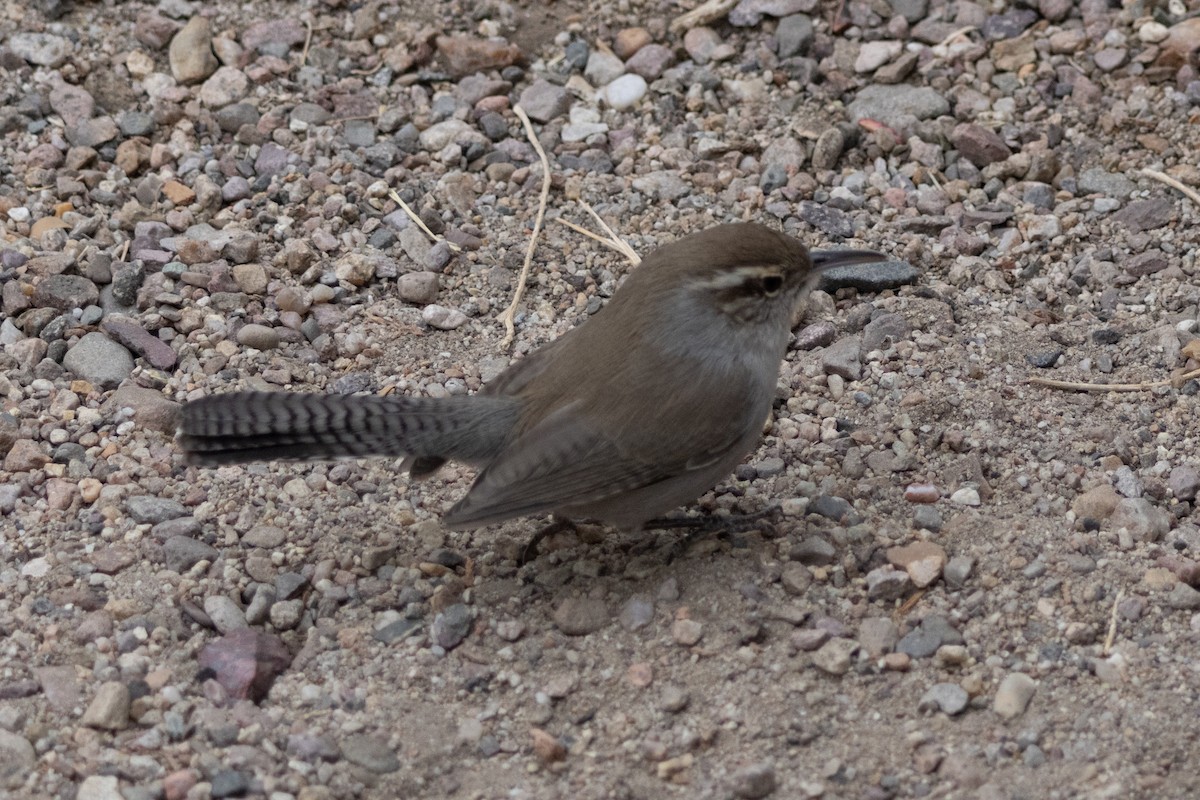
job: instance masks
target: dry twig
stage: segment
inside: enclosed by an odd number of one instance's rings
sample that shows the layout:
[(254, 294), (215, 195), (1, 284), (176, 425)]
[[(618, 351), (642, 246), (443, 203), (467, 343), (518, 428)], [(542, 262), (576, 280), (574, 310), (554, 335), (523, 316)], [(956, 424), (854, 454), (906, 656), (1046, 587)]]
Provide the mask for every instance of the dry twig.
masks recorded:
[(721, 19), (738, 4), (739, 0), (708, 0), (698, 7), (675, 18), (670, 24), (670, 30), (677, 33)]
[(640, 256), (634, 251), (630, 245), (618, 236), (586, 201), (580, 200), (578, 202), (591, 214), (605, 231), (608, 236), (602, 236), (580, 225), (560, 217), (556, 221), (587, 237), (592, 239), (622, 254), (632, 265), (637, 266), (641, 261)]
[(958, 29), (948, 34), (936, 47), (946, 48), (954, 41), (959, 38), (977, 30), (977, 26), (969, 25)]
[(1149, 169), (1143, 169), (1140, 174), (1158, 181), (1181, 192), (1194, 203), (1200, 206), (1200, 194), (1174, 178), (1160, 171)]
[(306, 37), (301, 56), (300, 66), (304, 66), (306, 63), (307, 57), (309, 53), (313, 32), (313, 25), (311, 19), (305, 19), (304, 24), (306, 25), (307, 31)]
[(435, 242), (446, 241), (446, 243), (452, 251), (457, 252), (461, 251), (461, 247), (454, 243), (446, 240), (431, 231), (408, 204), (401, 198), (395, 190), (389, 190), (388, 194), (426, 235)]
[(537, 213), (523, 265), (510, 306), (501, 316), (506, 332), (500, 347), (505, 349), (512, 341), (515, 336), (515, 327), (514, 322), (516, 311), (524, 292), (526, 282), (530, 271), (533, 255), (543, 222), (551, 183), (551, 171), (548, 159), (524, 110), (518, 105), (513, 105), (513, 110), (522, 122), (528, 138), (538, 155), (543, 168), (543, 178)]
[(627, 242), (622, 239), (601, 217), (590, 204), (583, 200), (579, 200), (580, 205), (588, 212), (607, 234), (612, 247), (625, 256), (635, 266), (639, 265), (641, 261), (640, 257)]
[(1103, 654), (1107, 657), (1110, 653), (1115, 639), (1118, 619), (1118, 606), (1123, 597), (1123, 590), (1118, 590), (1112, 607), (1108, 630), (1103, 649)]
[(896, 610), (893, 614), (893, 619), (899, 620), (905, 617), (920, 601), (926, 593), (927, 589), (921, 588), (908, 597)]
[(1085, 391), (1112, 391), (1116, 392), (1135, 391), (1142, 391), (1168, 385), (1179, 387), (1184, 382), (1193, 378), (1200, 377), (1200, 369), (1157, 381), (1134, 383), (1099, 384), (1068, 381), (1063, 381), (1038, 377), (1030, 377), (1027, 382), (1032, 385), (1036, 385), (1059, 389)]

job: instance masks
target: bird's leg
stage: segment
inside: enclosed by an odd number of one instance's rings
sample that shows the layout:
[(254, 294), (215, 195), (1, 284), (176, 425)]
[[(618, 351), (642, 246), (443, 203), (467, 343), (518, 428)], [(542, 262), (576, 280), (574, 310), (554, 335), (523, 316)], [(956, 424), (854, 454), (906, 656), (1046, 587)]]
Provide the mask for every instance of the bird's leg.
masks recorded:
[(539, 544), (548, 537), (559, 533), (570, 532), (577, 532), (578, 528), (571, 520), (564, 518), (555, 518), (552, 522), (544, 526), (530, 537), (522, 549), (518, 562), (518, 566), (524, 566), (537, 558)]
[(732, 532), (740, 532), (755, 529), (762, 520), (770, 519), (778, 515), (781, 510), (779, 506), (772, 506), (761, 511), (748, 514), (733, 514), (725, 516), (686, 516), (655, 518), (648, 521), (643, 525), (643, 529), (657, 529), (661, 530), (682, 529), (697, 530), (701, 532), (717, 530)]
[(749, 514), (738, 514), (720, 517), (716, 516), (672, 517), (652, 519), (644, 524), (644, 529), (672, 530), (685, 529), (689, 531), (673, 545), (669, 560), (672, 561), (685, 552), (697, 541), (713, 533), (726, 538), (733, 534), (760, 528), (762, 523), (776, 517), (780, 512), (780, 506), (772, 506), (762, 511)]

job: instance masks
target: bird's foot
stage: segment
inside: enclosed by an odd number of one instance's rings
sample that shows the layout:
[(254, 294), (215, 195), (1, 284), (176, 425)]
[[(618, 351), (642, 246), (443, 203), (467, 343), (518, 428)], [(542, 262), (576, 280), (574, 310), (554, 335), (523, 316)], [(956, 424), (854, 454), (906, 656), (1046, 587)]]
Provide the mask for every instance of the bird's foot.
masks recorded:
[(517, 562), (519, 566), (524, 566), (535, 560), (538, 554), (539, 545), (548, 537), (562, 533), (575, 532), (579, 530), (575, 523), (568, 519), (555, 519), (555, 520), (534, 533), (523, 547)]
[(757, 529), (770, 531), (774, 528), (770, 521), (780, 513), (780, 506), (772, 506), (762, 511), (749, 514), (735, 514), (724, 516), (669, 517), (653, 519), (644, 524), (643, 529), (676, 530), (687, 530), (686, 534), (678, 539), (672, 546), (668, 561), (674, 561), (698, 541), (714, 533), (727, 540), (731, 535)]

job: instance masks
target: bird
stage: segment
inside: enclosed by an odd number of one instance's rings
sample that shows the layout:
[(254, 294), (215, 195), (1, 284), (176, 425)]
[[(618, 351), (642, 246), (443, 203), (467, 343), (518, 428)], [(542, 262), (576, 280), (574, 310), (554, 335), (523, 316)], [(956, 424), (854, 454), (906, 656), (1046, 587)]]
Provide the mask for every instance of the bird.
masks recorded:
[(729, 223), (708, 228), (657, 248), (624, 280), (604, 307), (581, 324), (511, 365), (475, 395), (442, 397), (337, 395), (307, 392), (237, 392), (209, 395), (184, 404), (176, 439), (189, 464), (209, 466), (257, 461), (401, 455), (412, 479), (428, 478), (449, 460), (477, 468), (473, 485), (442, 517), (448, 529), (471, 529), (518, 517), (550, 513), (559, 519), (597, 521), (618, 528), (635, 530), (664, 513), (695, 500), (729, 474), (756, 447), (771, 409), (781, 364), (790, 339), (792, 313), (822, 272), (836, 266), (887, 260), (883, 254), (868, 250), (810, 250), (796, 238), (759, 223)]

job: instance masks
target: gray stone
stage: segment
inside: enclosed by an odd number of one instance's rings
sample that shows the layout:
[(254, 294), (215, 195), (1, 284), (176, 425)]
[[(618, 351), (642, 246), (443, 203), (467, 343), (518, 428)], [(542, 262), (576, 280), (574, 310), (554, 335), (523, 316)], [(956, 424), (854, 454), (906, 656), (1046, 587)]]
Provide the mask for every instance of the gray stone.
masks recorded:
[(95, 101), (92, 95), (83, 87), (65, 83), (61, 83), (52, 88), (48, 98), (52, 109), (61, 116), (66, 124), (72, 125), (91, 117), (95, 110)]
[(930, 687), (922, 696), (918, 703), (918, 710), (924, 712), (939, 710), (951, 716), (962, 713), (966, 708), (970, 699), (968, 693), (955, 683), (939, 683)]
[(70, 144), (77, 147), (87, 147), (96, 148), (120, 136), (120, 131), (115, 121), (110, 116), (101, 116), (79, 121), (66, 127), (66, 138)]
[(926, 658), (932, 656), (943, 643), (940, 633), (936, 630), (927, 628), (923, 625), (914, 629), (899, 640), (896, 650), (906, 654), (913, 658)]
[(197, 14), (172, 38), (168, 52), (169, 63), (174, 78), (181, 83), (187, 84), (200, 82), (213, 74), (220, 65), (212, 48), (212, 35), (210, 19)]
[(381, 737), (364, 734), (357, 734), (346, 737), (341, 746), (343, 757), (351, 763), (378, 774), (391, 773), (399, 769), (400, 762), (396, 754)]
[(812, 657), (814, 665), (824, 672), (833, 675), (843, 675), (848, 672), (852, 664), (852, 656), (859, 646), (857, 642), (849, 639), (839, 637), (830, 639), (815, 652)]
[(1011, 151), (1000, 136), (990, 129), (971, 123), (962, 123), (955, 127), (950, 135), (950, 140), (961, 155), (977, 166), (981, 168), (993, 163), (1005, 160), (1011, 155)]
[(273, 328), (263, 325), (252, 323), (244, 326), (237, 332), (237, 341), (244, 346), (260, 350), (269, 350), (278, 347), (280, 340), (280, 336)]
[(385, 644), (391, 644), (407, 638), (415, 631), (421, 627), (422, 623), (418, 620), (413, 620), (401, 618), (385, 623), (374, 631), (373, 635), (375, 639)]
[(109, 775), (90, 775), (81, 781), (74, 796), (74, 800), (129, 800), (128, 795), (123, 794), (119, 788), (119, 780), (117, 776)]
[(156, 524), (168, 520), (187, 516), (188, 512), (184, 506), (176, 501), (171, 499), (147, 495), (136, 495), (129, 497), (126, 501), (126, 511), (135, 522), (142, 523)]
[(869, 571), (866, 577), (868, 589), (868, 599), (875, 601), (892, 602), (905, 596), (912, 588), (911, 579), (907, 573), (888, 564)]
[(1011, 719), (1023, 714), (1037, 689), (1037, 682), (1028, 675), (1021, 673), (1010, 673), (1001, 681), (993, 702), (993, 710), (1004, 719)]
[(1018, 36), (1037, 21), (1038, 13), (1028, 8), (1019, 8), (1009, 10), (1003, 13), (988, 16), (980, 27), (980, 31), (984, 37), (990, 40), (1012, 39)]
[(608, 84), (625, 73), (625, 66), (621, 60), (610, 51), (600, 50), (593, 50), (590, 54), (583, 74), (593, 86), (602, 87)]
[(105, 405), (104, 410), (109, 413), (121, 409), (129, 409), (139, 425), (151, 430), (156, 430), (168, 435), (173, 435), (178, 423), (180, 405), (166, 397), (159, 390), (133, 385), (127, 385), (116, 391)]
[(590, 634), (606, 626), (610, 620), (610, 613), (604, 601), (599, 599), (584, 597), (569, 597), (560, 603), (553, 613), (554, 624), (565, 634), (575, 636)]
[(258, 584), (245, 613), (247, 621), (252, 625), (260, 625), (268, 620), (271, 609), (276, 600), (276, 595), (273, 587), (265, 584)]
[(248, 627), (244, 612), (232, 599), (224, 595), (212, 595), (205, 598), (203, 606), (205, 614), (210, 618), (217, 630), (223, 634)]
[(121, 133), (126, 137), (149, 136), (154, 130), (154, 120), (151, 115), (140, 111), (132, 110), (121, 114), (117, 121)]
[(214, 113), (214, 117), (222, 130), (235, 135), (244, 125), (255, 126), (261, 118), (259, 111), (252, 105), (248, 103), (235, 103), (221, 108)]
[(548, 122), (566, 113), (570, 107), (572, 98), (570, 92), (564, 88), (539, 79), (523, 91), (518, 102), (531, 119), (540, 122)]
[(770, 763), (762, 762), (739, 769), (733, 776), (731, 786), (734, 795), (745, 800), (757, 800), (768, 796), (776, 790), (777, 780), (774, 767)]
[(1153, 248), (1122, 261), (1122, 267), (1130, 276), (1141, 277), (1154, 274), (1168, 268), (1169, 264), (1165, 254), (1157, 248)]
[(246, 74), (237, 68), (230, 66), (220, 66), (201, 86), (197, 94), (202, 104), (210, 108), (219, 108), (237, 102), (246, 96), (249, 85), (249, 80)]
[(442, 612), (437, 614), (432, 624), (430, 633), (433, 643), (446, 650), (450, 650), (458, 646), (470, 632), (473, 621), (469, 610), (466, 605), (458, 603), (449, 606)]
[(128, 688), (121, 682), (106, 682), (100, 686), (84, 714), (81, 721), (84, 726), (113, 731), (122, 730), (128, 726), (131, 697)]
[(1190, 501), (1195, 499), (1200, 488), (1200, 474), (1190, 465), (1182, 465), (1173, 468), (1168, 477), (1167, 484), (1177, 499)]
[(813, 581), (812, 573), (806, 566), (798, 562), (792, 561), (784, 565), (781, 574), (781, 584), (787, 593), (794, 596), (801, 596), (806, 594)]
[(854, 288), (862, 292), (878, 292), (914, 283), (921, 273), (918, 269), (907, 262), (896, 260), (888, 260), (880, 262), (868, 262), (846, 265), (830, 268), (822, 272), (818, 285), (821, 290), (831, 293), (840, 288)]
[(627, 60), (625, 66), (628, 71), (642, 77), (648, 81), (657, 80), (674, 62), (674, 54), (671, 49), (661, 44), (652, 43), (643, 47)]
[(95, 304), (99, 298), (99, 291), (94, 283), (86, 278), (76, 275), (57, 274), (47, 276), (38, 282), (32, 298), (35, 305), (43, 307), (49, 307), (64, 311)]
[(729, 12), (728, 19), (729, 23), (736, 26), (749, 27), (758, 25), (764, 16), (783, 17), (803, 12), (810, 12), (817, 8), (818, 0), (742, 0)]
[(7, 41), (8, 48), (19, 57), (32, 64), (54, 68), (61, 66), (73, 52), (74, 46), (66, 37), (46, 33), (18, 32), (12, 34)]
[(1093, 55), (1093, 60), (1097, 68), (1103, 72), (1111, 72), (1125, 64), (1128, 56), (1128, 51), (1123, 48), (1102, 48)]
[(793, 344), (796, 349), (803, 350), (809, 350), (827, 346), (833, 342), (837, 335), (837, 328), (830, 322), (822, 320), (809, 325), (797, 333)]
[(1077, 186), (1080, 194), (1099, 194), (1109, 197), (1123, 198), (1128, 197), (1137, 188), (1136, 184), (1123, 175), (1111, 173), (1101, 167), (1093, 167), (1082, 172), (1078, 177)]
[(63, 365), (77, 376), (103, 389), (115, 388), (131, 374), (134, 368), (134, 359), (128, 350), (102, 333), (93, 332), (85, 335), (81, 340), (68, 350), (63, 360)]
[[(481, 100), (487, 97), (506, 95), (512, 89), (512, 85), (509, 81), (499, 80), (480, 74), (467, 76), (458, 82), (454, 89), (456, 95), (463, 104), (473, 107)], [(586, 44), (580, 40), (574, 40), (580, 43), (586, 48)]]
[(242, 545), (267, 549), (275, 549), (282, 545), (287, 539), (287, 532), (278, 527), (270, 525), (256, 525), (244, 534), (241, 540)]
[(304, 604), (302, 600), (286, 600), (273, 603), (269, 610), (269, 618), (272, 625), (278, 630), (291, 630), (299, 624), (303, 616)]
[(867, 352), (882, 350), (908, 338), (911, 328), (906, 320), (900, 315), (891, 313), (884, 313), (875, 317), (863, 328), (861, 349)]
[(452, 118), (433, 124), (420, 133), (418, 141), (423, 149), (433, 152), (439, 151), (452, 143), (466, 143), (482, 139), (483, 135), (467, 123), (456, 118)]
[(764, 150), (761, 157), (761, 162), (764, 169), (777, 168), (786, 176), (791, 174), (804, 165), (807, 156), (802, 141), (791, 135), (778, 138), (771, 142)]
[(216, 770), (210, 780), (210, 788), (211, 797), (215, 799), (230, 797), (239, 797), (245, 794), (250, 788), (250, 782), (247, 776), (240, 771), (227, 769)]
[(430, 271), (417, 271), (400, 275), (397, 280), (397, 290), (400, 298), (406, 302), (422, 305), (427, 305), (432, 303), (436, 300), (440, 286), (440, 280), (438, 274)]
[(102, 330), (122, 345), (145, 359), (149, 364), (157, 369), (172, 370), (177, 362), (177, 355), (168, 344), (135, 323), (112, 319), (103, 321)]
[(863, 620), (859, 628), (858, 640), (863, 649), (873, 658), (878, 658), (893, 651), (899, 638), (898, 628), (892, 620), (886, 617), (871, 617)]
[(859, 336), (848, 336), (837, 341), (825, 349), (821, 354), (821, 362), (823, 370), (827, 374), (837, 375), (848, 381), (858, 380), (861, 376), (862, 367), (860, 359), (861, 347)]
[[(1135, 201), (1113, 214), (1110, 219), (1135, 232), (1151, 230), (1168, 225), (1176, 217), (1176, 202), (1164, 197), (1154, 197), (1143, 200)], [(1133, 183), (1119, 176), (1112, 176), (1121, 180), (1128, 184), (1128, 190), (1123, 193), (1113, 192), (1105, 192), (1110, 196), (1126, 196), (1136, 188)], [(1082, 176), (1079, 182), (1080, 190), (1085, 189)], [(1090, 191), (1100, 191), (1098, 188)]]
[(814, 146), (812, 154), (812, 164), (815, 169), (830, 170), (835, 167), (845, 148), (845, 135), (839, 127), (832, 126), (820, 134)]
[(931, 88), (902, 85), (868, 85), (861, 90), (847, 108), (852, 120), (856, 123), (864, 119), (870, 119), (895, 127), (901, 116), (911, 116), (921, 120), (950, 113), (949, 103), (942, 94)]
[(779, 59), (787, 58), (797, 55), (806, 56), (812, 45), (814, 38), (814, 28), (811, 18), (804, 14), (796, 14), (785, 17), (779, 21), (776, 31), (776, 37)]
[(908, 23), (913, 24), (919, 22), (925, 18), (928, 12), (928, 4), (927, 0), (889, 0), (892, 10), (895, 15), (903, 17)]
[(289, 152), (273, 142), (267, 142), (261, 148), (254, 164), (256, 174), (260, 176), (272, 176), (285, 171), (289, 157)]
[(308, 584), (308, 579), (299, 573), (291, 572), (282, 572), (275, 579), (275, 586), (277, 595), (280, 600), (285, 600), (293, 598), (296, 594)]
[(621, 626), (627, 630), (634, 631), (641, 629), (653, 621), (654, 607), (652, 603), (640, 597), (634, 596), (625, 602), (620, 612), (618, 619)]
[(821, 566), (831, 564), (836, 558), (836, 549), (825, 539), (818, 536), (808, 536), (790, 550), (789, 557), (794, 561), (811, 566)]
[(422, 311), (422, 320), (431, 327), (441, 330), (453, 330), (466, 323), (467, 317), (460, 311), (433, 304), (429, 304)]
[(301, 123), (306, 126), (318, 126), (326, 124), (332, 116), (331, 112), (316, 103), (307, 102), (299, 104), (292, 109), (290, 119)]
[(1154, 542), (1159, 540), (1170, 530), (1171, 522), (1169, 513), (1164, 509), (1157, 507), (1147, 497), (1139, 498), (1124, 498), (1119, 501), (1110, 523), (1114, 530), (1125, 528), (1137, 541)]
[(841, 210), (832, 206), (806, 200), (799, 203), (798, 216), (803, 220), (832, 238), (845, 238), (853, 236), (855, 228), (853, 218)]
[(657, 170), (633, 178), (632, 185), (634, 189), (647, 195), (652, 199), (663, 201), (674, 201), (691, 193), (691, 186), (680, 176), (678, 170)]
[(13, 776), (24, 774), (33, 769), (35, 762), (35, 752), (31, 743), (21, 735), (0, 728), (0, 781)]
[(1167, 602), (1170, 607), (1179, 610), (1193, 610), (1200, 609), (1200, 591), (1182, 582), (1177, 582), (1172, 588), (1167, 598)]
[(943, 572), (943, 577), (947, 585), (951, 588), (961, 588), (965, 583), (973, 568), (973, 559), (968, 556), (957, 555), (949, 559)]

